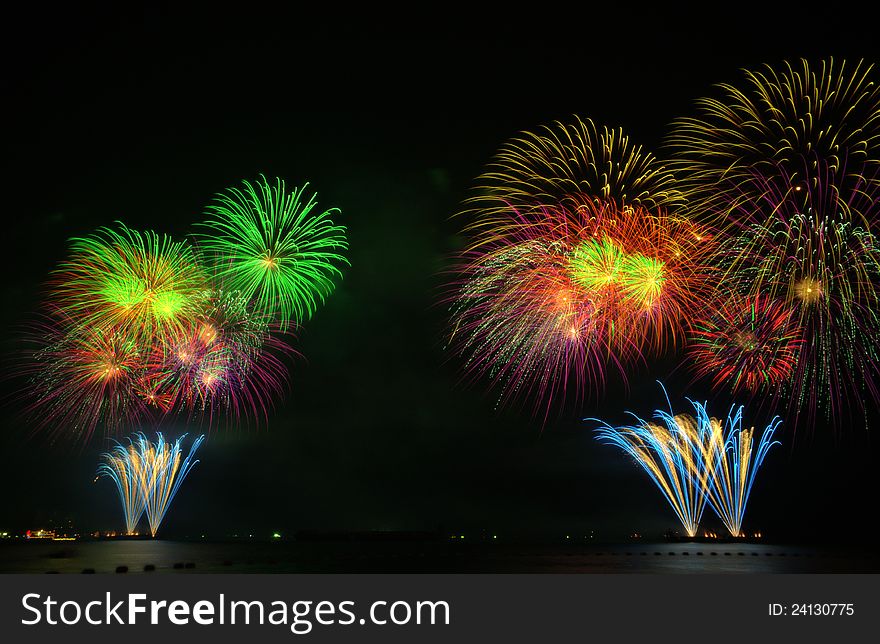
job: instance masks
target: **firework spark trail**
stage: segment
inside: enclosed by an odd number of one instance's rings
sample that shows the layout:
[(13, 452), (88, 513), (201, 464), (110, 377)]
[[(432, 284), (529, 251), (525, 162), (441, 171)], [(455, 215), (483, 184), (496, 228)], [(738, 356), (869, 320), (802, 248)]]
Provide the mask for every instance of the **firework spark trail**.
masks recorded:
[(160, 432), (154, 445), (148, 441), (144, 455), (146, 475), (144, 488), (145, 510), (151, 534), (155, 537), (180, 486), (191, 470), (200, 461), (192, 459), (205, 436), (200, 436), (192, 444), (188, 453), (184, 458), (181, 444), (186, 435), (169, 444)]
[(155, 442), (151, 441), (142, 433), (135, 433), (129, 440), (128, 447), (118, 444), (109, 452), (102, 454), (98, 472), (98, 477), (109, 477), (114, 481), (124, 510), (127, 535), (135, 534), (137, 525), (142, 515), (146, 514), (151, 534), (154, 538), (180, 486), (190, 471), (199, 462), (192, 459), (205, 437), (200, 435), (192, 444), (188, 454), (184, 457), (181, 444), (187, 435), (182, 436), (172, 443), (166, 441), (162, 433), (158, 433)]
[(338, 211), (334, 208), (314, 214), (316, 204), (315, 195), (305, 198), (306, 185), (288, 192), (283, 181), (278, 178), (273, 186), (264, 176), (254, 184), (244, 180), (242, 189), (231, 188), (217, 196), (214, 203), (208, 207), (209, 219), (199, 224), (204, 231), (197, 236), (205, 257), (221, 285), (228, 290), (240, 291), (246, 298), (252, 298), (260, 310), (279, 318), (282, 331), (310, 316), (334, 289), (334, 279), (341, 276), (340, 265), (348, 265), (348, 260), (339, 252), (348, 249), (344, 227), (334, 225), (330, 217)]
[(615, 445), (631, 456), (644, 469), (666, 498), (688, 536), (696, 536), (706, 501), (705, 476), (698, 473), (707, 471), (702, 464), (696, 461), (704, 452), (693, 447), (700, 439), (700, 431), (693, 417), (657, 410), (653, 416), (658, 423), (643, 420), (634, 414), (636, 424), (619, 427), (614, 427), (603, 422), (596, 432), (597, 439), (608, 444)]
[(559, 235), (563, 227), (556, 225), (557, 234), (568, 246), (567, 258), (573, 278), (590, 296), (600, 298), (607, 328), (612, 329), (614, 338), (637, 345), (643, 354), (658, 354), (681, 342), (689, 317), (688, 311), (699, 300), (711, 269), (705, 261), (714, 245), (711, 237), (706, 231), (687, 220), (662, 211), (650, 212), (638, 207), (622, 207), (609, 203), (582, 207), (575, 213), (556, 211), (555, 216), (567, 219), (564, 228), (566, 236)]
[(733, 537), (742, 537), (742, 524), (746, 508), (757, 473), (768, 451), (780, 442), (771, 440), (781, 421), (777, 416), (765, 429), (755, 445), (755, 427), (744, 429), (742, 425), (743, 407), (731, 408), (722, 431), (719, 421), (709, 417), (704, 404), (694, 403), (701, 425), (712, 427), (712, 431), (705, 432), (702, 444), (708, 475), (706, 482), (706, 493), (709, 504)]
[[(697, 117), (678, 120), (669, 141), (676, 157), (672, 163), (688, 201), (687, 211), (697, 219), (714, 222), (725, 229), (713, 264), (724, 268), (707, 314), (698, 321), (690, 358), (709, 358), (696, 366), (701, 376), (713, 370), (715, 385), (732, 384), (735, 391), (760, 385), (776, 392), (770, 395), (774, 408), (782, 393), (789, 395), (789, 417), (812, 427), (821, 414), (836, 427), (854, 410), (864, 411), (866, 397), (880, 402), (880, 319), (878, 315), (880, 260), (874, 227), (880, 220), (880, 87), (872, 80), (873, 67), (860, 60), (854, 65), (829, 59), (814, 65), (807, 61), (745, 72), (744, 86), (721, 84), (719, 97), (699, 100)], [(771, 319), (750, 322), (734, 308), (748, 309), (763, 300)], [(713, 309), (729, 312), (742, 329), (725, 326)], [(789, 344), (801, 335), (799, 351)], [(786, 324), (784, 307), (792, 311)]]
[(708, 414), (706, 404), (688, 400), (695, 411), (693, 415), (673, 413), (667, 396), (669, 411), (657, 410), (652, 417), (659, 422), (646, 421), (628, 411), (635, 420), (636, 424), (615, 427), (597, 419), (585, 419), (599, 422), (600, 426), (594, 431), (598, 440), (618, 447), (631, 456), (648, 474), (670, 504), (689, 537), (696, 535), (704, 507), (707, 503), (723, 522), (733, 536), (740, 536), (743, 518), (756, 476), (768, 451), (779, 442), (771, 438), (781, 422), (777, 417), (766, 427), (756, 445), (754, 438), (754, 428), (742, 429), (743, 406), (732, 407), (724, 423)]
[(29, 377), (28, 403), (23, 410), (36, 429), (67, 433), (87, 442), (100, 425), (111, 435), (125, 425), (159, 422), (179, 413), (212, 426), (223, 417), (230, 421), (266, 419), (275, 401), (287, 388), (289, 375), (284, 359), (297, 355), (283, 334), (259, 317), (254, 317), (247, 307), (235, 298), (234, 312), (218, 313), (221, 304), (204, 295), (198, 317), (175, 332), (169, 332), (145, 348), (139, 339), (115, 326), (79, 327), (60, 312), (45, 317), (28, 331), (26, 357), (19, 374)]
[(130, 437), (128, 447), (118, 444), (110, 451), (101, 455), (101, 462), (97, 470), (98, 477), (108, 477), (114, 482), (122, 505), (126, 528), (126, 534), (131, 535), (136, 534), (137, 525), (145, 510), (146, 499), (145, 495), (147, 474), (146, 467), (147, 440), (143, 434), (134, 434), (134, 442)]

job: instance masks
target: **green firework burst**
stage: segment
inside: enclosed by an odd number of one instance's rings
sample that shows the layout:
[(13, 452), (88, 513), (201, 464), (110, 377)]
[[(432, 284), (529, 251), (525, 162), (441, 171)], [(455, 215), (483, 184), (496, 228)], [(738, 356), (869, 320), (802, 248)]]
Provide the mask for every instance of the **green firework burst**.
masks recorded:
[(143, 344), (172, 335), (190, 323), (199, 309), (199, 301), (206, 287), (205, 275), (198, 264), (192, 247), (185, 242), (176, 242), (167, 236), (150, 231), (137, 231), (118, 223), (116, 228), (101, 228), (92, 235), (71, 240), (71, 256), (56, 272), (52, 289), (55, 301), (67, 317), (78, 325), (89, 328), (112, 328)]
[(253, 184), (244, 180), (242, 188), (231, 188), (220, 194), (207, 209), (210, 218), (200, 224), (204, 230), (199, 236), (200, 244), (213, 271), (225, 288), (239, 292), (254, 300), (256, 306), (265, 313), (278, 316), (282, 329), (310, 317), (334, 288), (334, 279), (341, 276), (340, 265), (348, 265), (348, 260), (340, 253), (348, 248), (344, 227), (335, 225), (330, 217), (339, 209), (316, 211), (316, 195), (304, 195), (308, 184), (291, 192), (286, 191), (284, 180), (276, 179), (273, 185), (263, 176)]

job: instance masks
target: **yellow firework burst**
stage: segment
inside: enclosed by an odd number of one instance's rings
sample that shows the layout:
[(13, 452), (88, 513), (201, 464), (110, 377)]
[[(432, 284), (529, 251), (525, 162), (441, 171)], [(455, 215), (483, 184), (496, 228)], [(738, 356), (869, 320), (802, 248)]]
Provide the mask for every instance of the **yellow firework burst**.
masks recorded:
[(733, 194), (753, 198), (761, 197), (760, 179), (775, 178), (774, 191), (783, 192), (785, 187), (800, 191), (823, 189), (851, 193), (854, 189), (879, 191), (880, 185), (880, 89), (872, 79), (873, 66), (860, 61), (853, 64), (829, 59), (813, 64), (805, 60), (774, 67), (768, 65), (757, 71), (746, 70), (744, 84), (719, 84), (720, 96), (700, 99), (697, 103), (697, 116), (677, 120), (668, 142), (677, 158), (670, 164), (682, 180), (689, 207), (694, 214), (706, 218), (723, 218)]
[(675, 186), (672, 172), (661, 164), (655, 156), (633, 142), (622, 130), (597, 125), (591, 120), (575, 116), (568, 122), (558, 121), (542, 127), (536, 132), (524, 132), (504, 144), (486, 170), (476, 181), (475, 194), (466, 201), (468, 214), (473, 217), (467, 231), (476, 234), (475, 246), (491, 241), (506, 228), (511, 210), (525, 213), (543, 206), (554, 208), (561, 207), (574, 211), (593, 201), (612, 202), (622, 206), (641, 206), (650, 210), (660, 207), (673, 209), (682, 203), (682, 194)]

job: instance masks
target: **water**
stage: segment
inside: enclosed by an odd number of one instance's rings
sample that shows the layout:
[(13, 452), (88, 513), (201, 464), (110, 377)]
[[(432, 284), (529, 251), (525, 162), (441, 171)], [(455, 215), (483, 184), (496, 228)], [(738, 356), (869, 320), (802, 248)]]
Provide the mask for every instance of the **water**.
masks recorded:
[(875, 552), (857, 549), (736, 543), (637, 543), (622, 545), (534, 545), (426, 542), (214, 542), (149, 540), (111, 540), (64, 542), (16, 542), (0, 544), (0, 573), (80, 573), (87, 568), (99, 573), (114, 573), (119, 566), (126, 566), (129, 573), (143, 573), (145, 565), (155, 566), (155, 572), (180, 574), (203, 573), (447, 573), (451, 572), (514, 573), (843, 573), (880, 573), (880, 559)]

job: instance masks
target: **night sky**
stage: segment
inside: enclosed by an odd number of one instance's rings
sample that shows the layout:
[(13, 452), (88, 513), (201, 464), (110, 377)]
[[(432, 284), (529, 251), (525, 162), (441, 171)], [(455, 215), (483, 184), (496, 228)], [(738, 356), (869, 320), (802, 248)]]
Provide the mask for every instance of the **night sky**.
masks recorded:
[[(673, 514), (641, 470), (619, 452), (594, 441), (588, 415), (622, 421), (627, 408), (646, 416), (664, 401), (654, 379), (662, 378), (679, 410), (685, 396), (713, 400), (715, 413), (725, 413), (730, 402), (673, 371), (676, 355), (631, 374), (629, 390), (613, 379), (604, 398), (562, 411), (542, 428), (526, 409), (495, 410), (496, 397), (483, 386), (460, 386), (460, 363), (442, 349), (446, 309), (438, 304), (450, 256), (463, 245), (460, 218), (451, 220), (480, 170), (506, 138), (574, 113), (626, 131), (635, 141), (662, 155), (661, 143), (673, 118), (693, 113), (693, 102), (718, 82), (739, 80), (739, 69), (803, 56), (880, 59), (866, 21), (854, 15), (699, 17), (650, 14), (632, 26), (625, 17), (559, 16), (543, 21), (500, 19), (466, 25), (458, 34), (427, 18), (395, 16), (406, 28), (379, 19), (342, 24), (242, 6), (234, 16), (186, 15), (160, 8), (117, 14), (43, 8), (9, 14), (4, 41), (4, 104), (13, 111), (4, 119), (2, 334), (3, 372), (12, 375), (20, 328), (36, 310), (43, 282), (66, 253), (66, 240), (119, 220), (180, 238), (190, 232), (214, 193), (263, 173), (297, 185), (309, 180), (323, 206), (342, 209), (335, 221), (348, 227), (351, 266), (328, 301), (299, 332), (289, 394), (262, 425), (224, 429), (211, 433), (164, 526), (167, 535), (293, 532), (300, 530), (436, 530), (546, 538), (594, 532), (607, 539), (677, 527)], [(878, 413), (872, 409), (867, 431), (862, 420), (836, 433), (820, 422), (813, 434), (787, 426), (758, 479), (745, 524), (782, 540), (863, 536), (880, 488), (874, 464)], [(0, 530), (23, 530), (70, 518), (83, 532), (120, 526), (113, 485), (92, 479), (103, 443), (97, 438), (86, 447), (30, 435), (12, 393), (22, 382), (3, 381), (0, 483)], [(165, 432), (200, 432), (179, 422)]]

